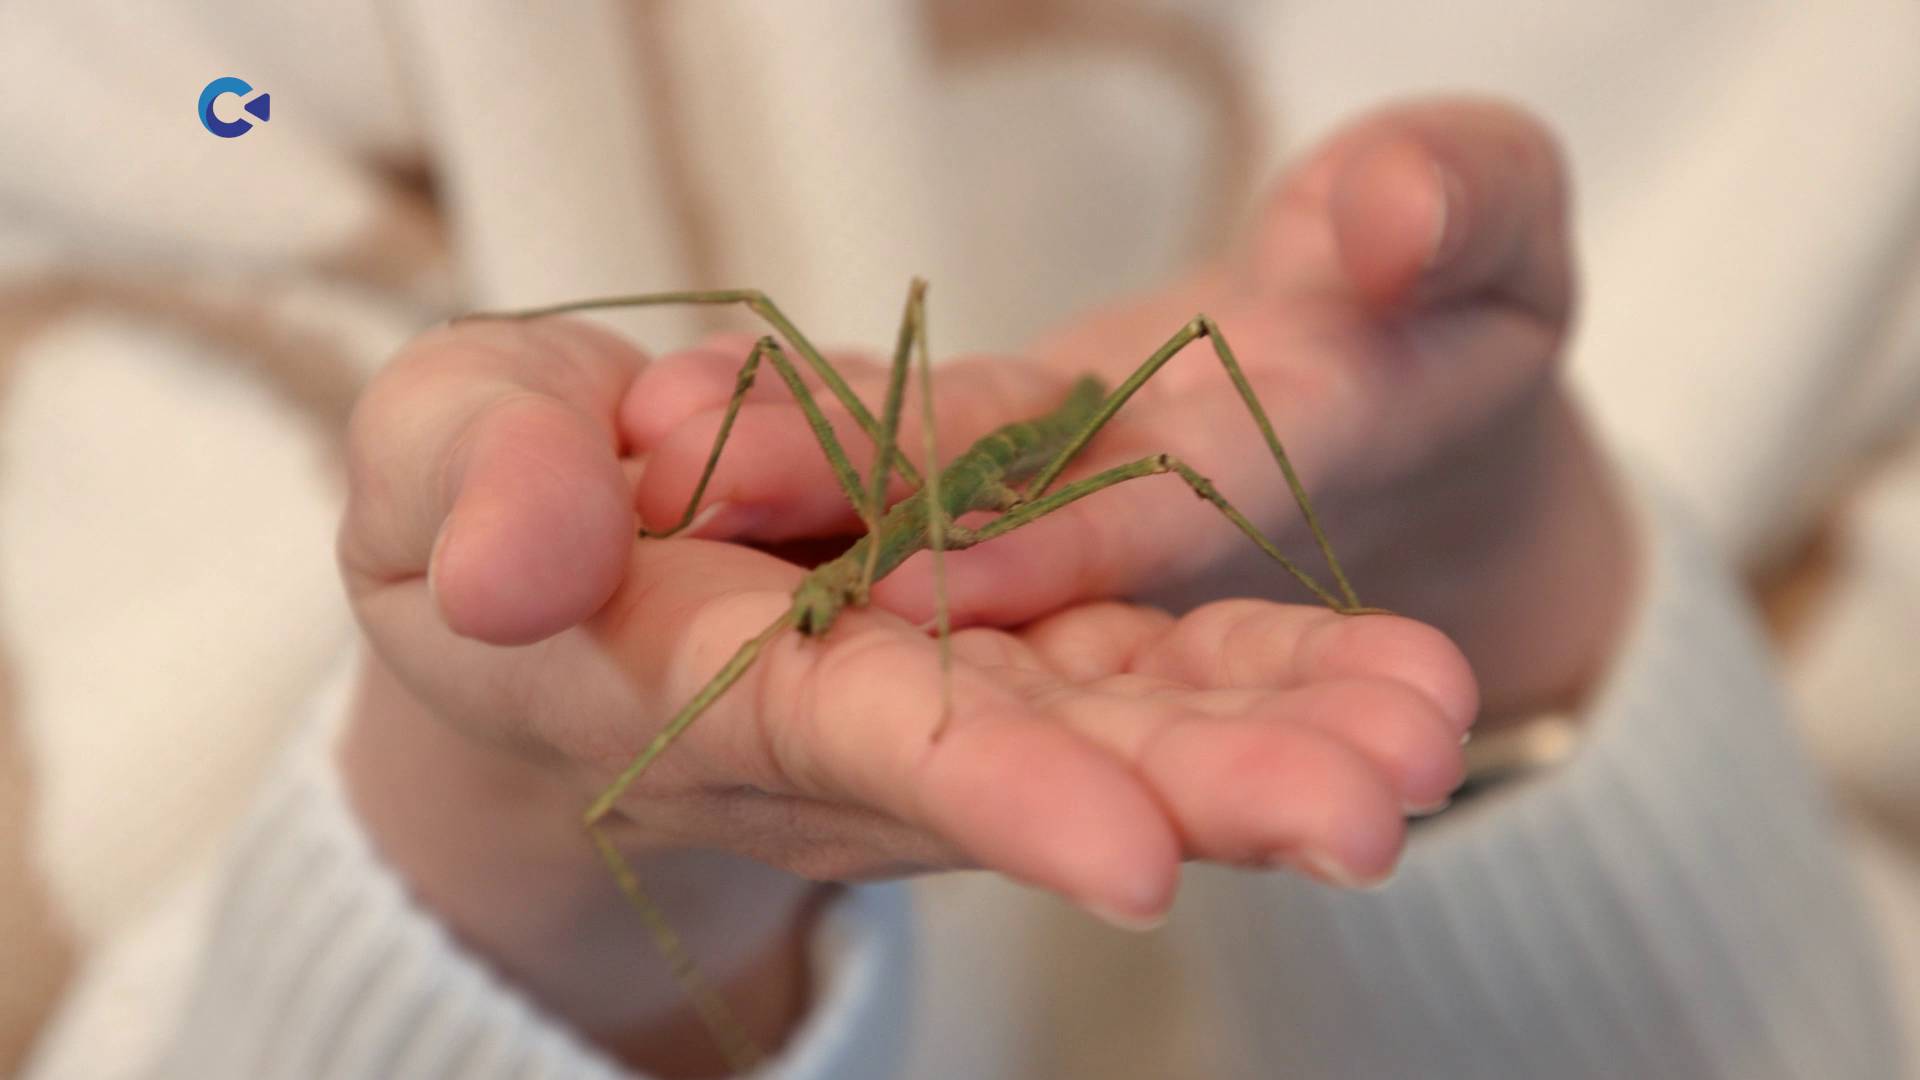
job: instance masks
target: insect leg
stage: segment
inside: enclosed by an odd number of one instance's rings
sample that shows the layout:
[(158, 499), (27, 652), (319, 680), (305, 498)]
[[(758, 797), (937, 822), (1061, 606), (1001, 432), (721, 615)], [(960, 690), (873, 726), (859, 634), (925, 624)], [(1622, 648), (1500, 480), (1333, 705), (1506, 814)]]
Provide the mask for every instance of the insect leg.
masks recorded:
[[(924, 344), (924, 300), (926, 283), (918, 277), (911, 282), (889, 371), (889, 378), (881, 419), (881, 434), (878, 440), (868, 504), (877, 509), (885, 506), (888, 473), (890, 464), (897, 460), (905, 462), (898, 448), (897, 438), (910, 352), (916, 340)], [(865, 595), (874, 580), (880, 546), (876, 538), (870, 540), (860, 584), (861, 594)], [(930, 472), (937, 470), (937, 465), (929, 457), (928, 466)]]
[(752, 1072), (765, 1056), (736, 1013), (704, 975), (662, 909), (641, 884), (638, 875), (600, 825), (588, 825), (589, 836), (628, 904), (639, 914), (657, 948), (669, 964), (674, 977), (727, 1060), (729, 1070), (741, 1076)]
[[(857, 474), (809, 391), (772, 336), (758, 341), (738, 375), (722, 424), (685, 513), (675, 527), (653, 536), (672, 535), (691, 524), (745, 395), (763, 358), (775, 368), (797, 399), (845, 492), (871, 533), (876, 532), (890, 466), (911, 488), (920, 486), (918, 471), (897, 451), (896, 436), (909, 339), (920, 342), (924, 366), (925, 344), (921, 307), (924, 285), (916, 281), (909, 295), (909, 315), (903, 322), (888, 399), (884, 430), (823, 355), (768, 297), (756, 290), (693, 291), (610, 297), (526, 310), (468, 316), (522, 319), (599, 309), (674, 304), (742, 304), (771, 325), (796, 350), (876, 445), (872, 496), (864, 496)], [(711, 680), (665, 725), (585, 811), (583, 824), (629, 905), (637, 911), (734, 1072), (749, 1073), (765, 1058), (737, 1015), (701, 973), (661, 909), (642, 888), (638, 876), (601, 824), (621, 797), (668, 747), (750, 668), (767, 644), (798, 622), (798, 610), (791, 609), (740, 648)]]
[(639, 914), (656, 946), (734, 1072), (746, 1075), (765, 1057), (734, 1011), (704, 976), (662, 910), (642, 887), (637, 873), (602, 826), (619, 799), (666, 749), (750, 668), (766, 645), (797, 622), (797, 612), (790, 609), (743, 645), (595, 799), (582, 816), (585, 829), (627, 903)]
[(1378, 613), (1382, 610), (1363, 606), (1355, 599), (1337, 596), (1282, 552), (1246, 516), (1221, 495), (1211, 481), (1171, 454), (1156, 454), (1110, 468), (1018, 506), (972, 532), (966, 539), (966, 547), (1002, 536), (1092, 494), (1126, 481), (1166, 473), (1178, 475), (1198, 496), (1213, 505), (1264, 552), (1331, 609), (1342, 614)]
[(655, 737), (635, 756), (611, 784), (595, 798), (583, 815), (583, 823), (590, 827), (596, 825), (612, 812), (616, 803), (666, 749), (703, 714), (705, 710), (742, 676), (766, 646), (783, 631), (795, 625), (798, 616), (796, 610), (789, 610), (740, 647), (698, 693), (674, 715)]
[[(1022, 500), (1033, 500), (1046, 490), (1093, 436), (1151, 376), (1193, 341), (1205, 336), (1260, 430), (1331, 573), (1340, 598), (1337, 602), (1315, 585), (1308, 586), (1338, 611), (1364, 610), (1346, 576), (1268, 416), (1251, 387), (1229, 344), (1212, 319), (1203, 314), (1189, 321), (1109, 394), (1091, 419), (1022, 492)], [(1272, 555), (1278, 556), (1276, 550), (1248, 524), (1240, 526)], [(1298, 569), (1282, 560), (1295, 575), (1307, 581)], [(1225, 501), (1200, 494), (1227, 510)]]
[[(638, 912), (678, 980), (735, 1072), (749, 1073), (763, 1056), (733, 1010), (702, 975), (667, 918), (641, 886), (637, 873), (601, 827), (619, 800), (693, 723), (752, 666), (768, 643), (799, 622), (799, 608), (789, 610), (740, 647), (696, 695), (680, 709), (585, 810), (584, 825), (628, 904)], [(925, 367), (925, 338), (920, 314), (924, 285), (915, 281), (889, 388), (884, 433), (876, 459), (871, 497), (862, 490), (859, 477), (814, 398), (776, 340), (770, 336), (759, 339), (742, 368), (715, 443), (685, 514), (671, 532), (685, 527), (692, 520), (739, 408), (762, 358), (774, 368), (796, 398), (843, 489), (867, 525), (870, 536), (877, 531), (879, 508), (884, 502), (888, 460), (899, 457), (895, 439), (903, 396), (908, 344), (918, 342)]]
[(751, 387), (767, 345), (771, 339), (763, 338), (755, 344), (739, 371), (712, 448), (684, 512), (675, 525), (663, 530), (649, 530), (643, 526), (639, 533), (641, 538), (668, 538), (689, 527), (695, 518), (698, 507), (710, 481), (745, 396)]
[[(482, 318), (521, 320), (586, 311), (682, 304), (695, 305), (741, 304), (771, 326), (798, 353), (832, 394), (876, 444), (881, 447), (881, 426), (825, 356), (765, 294), (755, 288), (664, 292), (602, 297), (525, 309), (467, 314), (455, 320)], [(894, 468), (909, 486), (917, 488), (921, 482), (918, 471), (905, 459), (895, 460)]]
[[(777, 342), (771, 336), (760, 339), (768, 362), (788, 385), (836, 475), (840, 485), (870, 534), (877, 532), (879, 517), (883, 507), (881, 500), (869, 501), (861, 486), (857, 472), (810, 391)], [(881, 453), (876, 456), (882, 460), (890, 455)]]
[(931, 368), (923, 309), (912, 305), (909, 312), (921, 384), (924, 460), (926, 468), (925, 500), (927, 507), (927, 527), (934, 586), (936, 631), (941, 665), (942, 710), (933, 735), (936, 740), (943, 733), (953, 711), (951, 630), (945, 586), (944, 563), (949, 519), (940, 495), (941, 469), (937, 452)]
[[(788, 611), (754, 638), (745, 643), (697, 695), (677, 713), (604, 792), (597, 797), (585, 813), (586, 825), (594, 825), (612, 811), (615, 802), (677, 737), (700, 716), (709, 705), (742, 676), (767, 643), (784, 630), (797, 624), (797, 609)], [(783, 379), (796, 398), (838, 478), (842, 488), (872, 532), (879, 514), (861, 487), (859, 478), (818, 404), (777, 342), (770, 336), (761, 339), (748, 360), (761, 356)], [(717, 443), (713, 457), (720, 451)]]

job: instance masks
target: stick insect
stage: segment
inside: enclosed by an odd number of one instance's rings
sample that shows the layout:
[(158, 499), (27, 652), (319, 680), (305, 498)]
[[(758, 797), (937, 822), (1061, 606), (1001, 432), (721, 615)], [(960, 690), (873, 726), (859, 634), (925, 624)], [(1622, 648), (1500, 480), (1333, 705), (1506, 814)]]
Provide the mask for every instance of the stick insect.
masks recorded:
[[(1174, 473), (1331, 610), (1348, 615), (1379, 611), (1362, 605), (1342, 568), (1275, 430), (1220, 328), (1203, 313), (1183, 325), (1111, 391), (1091, 375), (1077, 380), (1062, 405), (1039, 417), (1003, 426), (978, 440), (943, 469), (937, 465), (923, 280), (912, 281), (896, 339), (881, 416), (877, 420), (817, 348), (764, 293), (752, 289), (668, 292), (599, 298), (473, 317), (528, 319), (576, 312), (676, 304), (744, 306), (774, 330), (754, 344), (739, 372), (710, 452), (685, 511), (674, 525), (661, 531), (640, 530), (641, 539), (666, 539), (692, 526), (742, 403), (764, 361), (787, 383), (866, 532), (840, 556), (813, 569), (795, 590), (791, 607), (738, 649), (586, 808), (582, 823), (628, 902), (639, 914), (731, 1066), (744, 1073), (763, 1056), (720, 995), (706, 982), (663, 914), (602, 826), (618, 801), (704, 712), (750, 669), (765, 648), (790, 629), (812, 638), (828, 633), (843, 608), (866, 606), (872, 585), (922, 550), (932, 557), (936, 595), (936, 627), (943, 674), (951, 675), (950, 633), (941, 567), (942, 553), (986, 543), (1115, 484), (1159, 474)], [(1206, 338), (1259, 429), (1331, 574), (1331, 589), (1290, 559), (1203, 476), (1170, 453), (1150, 455), (1056, 487), (1055, 483), (1093, 438), (1141, 386), (1186, 346)], [(794, 350), (876, 446), (872, 475), (863, 481), (785, 348)], [(920, 372), (925, 475), (901, 454), (897, 441), (910, 362)], [(899, 475), (911, 492), (890, 507), (886, 503), (890, 473)], [(959, 517), (980, 510), (999, 515), (976, 527), (962, 527)], [(943, 686), (943, 719), (951, 714), (951, 686)]]

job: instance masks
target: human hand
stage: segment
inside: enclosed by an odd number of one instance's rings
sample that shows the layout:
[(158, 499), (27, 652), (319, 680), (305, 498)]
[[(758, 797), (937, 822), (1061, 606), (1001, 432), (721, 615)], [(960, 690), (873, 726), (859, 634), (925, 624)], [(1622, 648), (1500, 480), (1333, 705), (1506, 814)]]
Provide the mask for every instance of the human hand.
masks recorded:
[[(1166, 289), (1083, 317), (1036, 345), (1046, 374), (1023, 362), (985, 357), (943, 365), (937, 376), (942, 443), (952, 450), (994, 426), (1050, 408), (1072, 372), (1097, 371), (1115, 383), (1197, 312), (1212, 314), (1232, 344), (1313, 495), (1317, 510), (1361, 599), (1441, 627), (1463, 647), (1481, 681), (1487, 723), (1572, 702), (1603, 664), (1631, 588), (1627, 528), (1603, 464), (1588, 443), (1555, 368), (1574, 298), (1564, 171), (1549, 135), (1509, 107), (1477, 102), (1438, 102), (1393, 108), (1354, 123), (1285, 177), (1240, 247)], [(1118, 485), (1011, 535), (948, 559), (948, 596), (958, 624), (1014, 625), (1091, 597), (1129, 595), (1182, 603), (1218, 595), (1296, 595), (1282, 573), (1173, 477)], [(1271, 458), (1207, 344), (1195, 343), (1163, 370), (1110, 422), (1068, 479), (1162, 450), (1186, 459), (1313, 571), (1320, 565)], [(807, 436), (791, 409), (762, 418), (762, 439), (725, 460), (711, 490), (736, 507), (732, 521), (748, 536), (814, 535), (857, 528), (823, 468), (793, 450)], [(703, 417), (657, 452), (639, 504), (652, 516), (685, 494)], [(930, 615), (932, 593), (924, 560), (881, 583), (875, 602), (918, 620)], [(642, 424), (664, 429), (724, 391), (710, 372), (700, 393), (658, 399)], [(870, 363), (855, 384), (871, 393), (882, 377)]]
[[(1481, 682), (1484, 728), (1574, 703), (1604, 667), (1632, 591), (1631, 534), (1607, 464), (1592, 447), (1558, 369), (1576, 295), (1566, 172), (1552, 137), (1538, 122), (1508, 106), (1485, 101), (1435, 101), (1388, 108), (1351, 124), (1284, 179), (1243, 247), (1162, 294), (1083, 318), (1037, 347), (1052, 365), (1110, 370), (1144, 349), (1182, 309), (1214, 312), (1283, 434), (1361, 599), (1437, 625), (1461, 645)], [(1295, 514), (1211, 359), (1192, 355), (1103, 453), (1120, 456), (1157, 442), (1217, 469), (1223, 490), (1250, 493), (1257, 520), (1279, 526), (1308, 560)], [(1158, 534), (1134, 550), (1075, 533), (1092, 529), (1092, 508), (1058, 525), (1060, 536), (1023, 538), (1028, 547), (981, 554), (1047, 579), (1040, 549), (1119, 550), (1089, 575), (1163, 598), (1244, 592), (1248, 581), (1281, 581), (1220, 521), (1203, 522), (1183, 536)], [(1119, 520), (1166, 521), (1183, 493), (1160, 485), (1117, 513)]]
[[(849, 611), (823, 639), (783, 638), (618, 804), (617, 841), (665, 898), (694, 954), (722, 979), (758, 987), (765, 953), (788, 955), (807, 880), (849, 880), (937, 867), (981, 865), (1052, 890), (1118, 923), (1147, 923), (1166, 910), (1182, 858), (1296, 868), (1351, 884), (1384, 876), (1402, 845), (1404, 812), (1439, 801), (1460, 779), (1458, 740), (1475, 711), (1475, 686), (1458, 653), (1440, 635), (1411, 621), (1246, 601), (1209, 606), (1182, 618), (1110, 602), (1068, 606), (1013, 633), (981, 626), (955, 635), (954, 709), (943, 734), (938, 654), (923, 629), (885, 610)], [(375, 654), (343, 755), (350, 792), (377, 845), (456, 931), (555, 1010), (607, 1043), (652, 1043), (675, 991), (636, 992), (623, 942), (641, 937), (577, 827), (581, 809), (737, 646), (785, 610), (802, 569), (750, 548), (700, 539), (635, 540), (633, 470), (652, 440), (643, 422), (659, 383), (634, 349), (581, 323), (471, 322), (431, 333), (410, 347), (367, 392), (350, 427), (351, 497), (339, 548), (351, 597)], [(736, 435), (749, 455), (760, 452), (751, 414)], [(795, 1004), (760, 1010), (776, 1032)]]

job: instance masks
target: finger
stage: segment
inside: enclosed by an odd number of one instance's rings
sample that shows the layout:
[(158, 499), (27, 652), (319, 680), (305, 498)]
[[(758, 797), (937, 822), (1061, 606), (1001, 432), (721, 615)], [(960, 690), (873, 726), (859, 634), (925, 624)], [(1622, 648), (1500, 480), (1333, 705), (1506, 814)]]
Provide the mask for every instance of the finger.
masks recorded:
[(1346, 617), (1318, 608), (1233, 599), (1204, 606), (1181, 619), (1164, 637), (1146, 642), (1132, 658), (1129, 669), (1149, 676), (1190, 681), (1198, 685), (1298, 688), (1297, 711), (1302, 721), (1337, 737), (1359, 751), (1388, 777), (1406, 810), (1419, 813), (1440, 804), (1463, 779), (1462, 739), (1478, 709), (1477, 685), (1462, 653), (1438, 631), (1411, 620), (1388, 616)]
[(536, 323), (466, 322), (427, 334), (404, 351), (364, 394), (349, 425), (350, 498), (339, 550), (351, 585), (357, 592), (426, 574), (445, 624), (459, 634), (502, 644), (538, 640), (584, 618), (606, 600), (620, 579), (633, 520), (612, 419), (620, 397), (645, 360), (629, 345), (584, 323), (548, 320)]
[(1474, 677), (1459, 649), (1438, 631), (1411, 620), (1388, 616), (1347, 617), (1320, 608), (1231, 599), (1207, 605), (1183, 617), (1164, 634), (1139, 640), (1124, 669), (1147, 677), (1174, 680), (1201, 687), (1246, 687), (1296, 691), (1286, 706), (1297, 720), (1334, 736), (1362, 754), (1386, 776), (1405, 810), (1420, 812), (1442, 803), (1463, 778), (1461, 738), (1475, 718), (1479, 701)]
[[(776, 643), (662, 761), (662, 768), (682, 777), (690, 770), (775, 792), (863, 806), (944, 837), (974, 862), (1054, 891), (1121, 921), (1147, 921), (1165, 910), (1177, 878), (1179, 846), (1152, 796), (1125, 766), (1086, 741), (1048, 721), (996, 680), (963, 663), (953, 667), (954, 711), (942, 737), (933, 737), (943, 723), (940, 659), (923, 634), (883, 612), (843, 612), (829, 635), (813, 640), (790, 634)], [(734, 647), (785, 607), (786, 595), (771, 590), (741, 593), (733, 575), (725, 592), (709, 577), (675, 572), (672, 558), (637, 563), (631, 586), (655, 620), (643, 631), (684, 643), (651, 675), (636, 671), (636, 684), (657, 680), (662, 700), (685, 700)], [(608, 770), (623, 762), (625, 750), (606, 760)]]
[(1176, 621), (1172, 615), (1152, 607), (1114, 602), (1095, 602), (1073, 606), (1033, 622), (1021, 630), (1020, 638), (1043, 664), (1067, 681), (1086, 682), (1110, 673), (1130, 670), (1134, 657), (1151, 642), (1165, 635)]
[[(810, 693), (775, 692), (772, 700), (807, 702), (801, 713), (773, 722), (808, 732), (812, 736), (783, 755), (783, 771), (803, 786), (840, 790), (947, 836), (980, 863), (1057, 892), (1122, 922), (1153, 919), (1169, 904), (1177, 872), (1178, 846), (1152, 796), (1120, 762), (1041, 716), (1019, 697), (967, 665), (957, 663), (952, 671), (954, 714), (943, 722), (938, 655), (923, 637), (905, 628), (861, 632), (856, 628), (826, 645), (810, 673), (768, 671), (774, 687), (810, 686)], [(860, 619), (899, 625), (881, 614)]]
[(1090, 692), (1125, 699), (1122, 709), (1137, 703), (1175, 706), (1191, 714), (1223, 720), (1263, 719), (1285, 713), (1286, 722), (1324, 732), (1362, 755), (1389, 782), (1407, 813), (1428, 812), (1445, 801), (1462, 780), (1464, 764), (1459, 735), (1439, 713), (1432, 701), (1402, 682), (1390, 679), (1323, 681), (1291, 691), (1252, 689), (1199, 689), (1175, 680), (1140, 674), (1125, 674), (1101, 679), (1085, 687)]
[(1516, 108), (1492, 101), (1448, 100), (1392, 108), (1363, 119), (1327, 143), (1274, 200), (1261, 234), (1256, 269), (1270, 281), (1298, 285), (1342, 276), (1367, 303), (1381, 308), (1499, 297), (1548, 322), (1561, 323), (1569, 313), (1572, 289), (1566, 170), (1554, 140), (1541, 124)]
[(1118, 659), (1120, 668), (1139, 676), (1199, 687), (1238, 687), (1297, 692), (1286, 700), (1290, 717), (1334, 736), (1366, 756), (1390, 781), (1405, 810), (1425, 810), (1443, 801), (1462, 780), (1461, 738), (1477, 711), (1477, 688), (1462, 653), (1438, 631), (1411, 620), (1388, 616), (1347, 617), (1322, 608), (1231, 599), (1205, 605), (1151, 635), (1135, 634), (1131, 651)]
[(1356, 886), (1382, 881), (1392, 870), (1404, 842), (1405, 822), (1400, 799), (1375, 767), (1360, 754), (1320, 731), (1258, 720), (1193, 722), (1170, 726), (1140, 748), (1139, 768), (1167, 801), (1195, 855), (1226, 863), (1295, 868), (1337, 884)]
[(618, 411), (621, 434), (636, 453), (648, 453), (689, 417), (709, 411), (723, 409), (734, 391), (739, 371), (747, 355), (703, 346), (663, 355), (647, 366), (633, 382)]
[[(696, 347), (667, 354), (650, 363), (632, 385), (619, 410), (620, 431), (630, 447), (639, 452), (648, 453), (680, 427), (703, 413), (723, 411), (735, 390), (738, 374), (758, 338), (748, 335), (726, 334), (713, 336)], [(862, 401), (874, 406), (884, 395), (886, 368), (859, 354), (838, 351), (826, 357)], [(743, 400), (760, 404), (792, 404), (792, 393), (778, 375), (763, 365)], [(819, 390), (822, 384), (809, 365), (798, 363), (795, 368), (808, 389)]]
[[(1181, 824), (1189, 856), (1258, 862), (1278, 854), (1315, 864), (1315, 872), (1342, 881), (1371, 879), (1391, 863), (1399, 827), (1380, 815), (1425, 810), (1444, 801), (1462, 777), (1460, 734), (1474, 707), (1471, 675), (1451, 643), (1428, 627), (1393, 617), (1348, 618), (1319, 609), (1244, 600), (1211, 604), (1179, 620), (1143, 607), (1091, 604), (1044, 620), (1020, 634), (1043, 662), (1064, 664), (1086, 685), (1049, 696), (1062, 720), (1134, 764)], [(1265, 723), (1265, 735), (1227, 734), (1239, 751), (1266, 753), (1274, 761), (1296, 753), (1325, 763), (1325, 783), (1273, 788), (1234, 809), (1216, 803), (1216, 777), (1208, 773), (1154, 772), (1151, 747), (1173, 727), (1223, 721)], [(1295, 797), (1314, 805), (1270, 805)], [(1326, 748), (1326, 737), (1348, 752)]]
[(1362, 756), (1390, 786), (1404, 814), (1426, 813), (1443, 804), (1464, 779), (1465, 764), (1460, 737), (1429, 699), (1403, 682), (1391, 679), (1325, 681), (1285, 693), (1285, 707), (1298, 724), (1329, 736)]
[[(1177, 687), (1200, 688), (1178, 696), (1184, 707), (1215, 716), (1240, 717), (1284, 707), (1290, 719), (1330, 734), (1367, 758), (1387, 779), (1405, 811), (1425, 810), (1441, 802), (1460, 782), (1463, 765), (1459, 742), (1478, 705), (1472, 675), (1458, 649), (1437, 631), (1411, 620), (1385, 616), (1345, 617), (1320, 608), (1235, 599), (1207, 605), (1177, 620), (1151, 609), (1114, 604), (1087, 605), (1043, 621), (1022, 635), (1043, 662), (1062, 663), (1084, 681), (1103, 671), (1127, 671), (1127, 676), (1101, 678), (1094, 685), (1103, 693), (1162, 700)], [(1109, 737), (1125, 703), (1098, 721)], [(1274, 691), (1296, 691), (1284, 700), (1272, 696)]]
[[(1119, 484), (1061, 508), (996, 539), (944, 557), (944, 577), (950, 617), (956, 624), (1017, 625), (1064, 607), (1093, 599), (1133, 593), (1153, 582), (1176, 579), (1195, 570), (1242, 538), (1226, 521), (1197, 503), (1189, 489), (1173, 476), (1159, 476)], [(874, 602), (917, 622), (932, 617), (935, 599), (930, 558), (918, 555), (875, 587)], [(1283, 571), (1275, 565), (1271, 579), (1276, 588), (1285, 588)]]
[(1185, 615), (1164, 634), (1142, 640), (1128, 659), (1127, 670), (1204, 686), (1290, 688), (1341, 679), (1395, 680), (1422, 694), (1456, 737), (1469, 728), (1478, 709), (1477, 685), (1460, 649), (1438, 631), (1414, 620), (1390, 616), (1346, 617), (1323, 608), (1236, 599), (1207, 604)]
[[(1290, 690), (1229, 690), (1184, 688), (1176, 681), (1135, 674), (1100, 680), (1078, 695), (1057, 694), (1051, 707), (1065, 723), (1111, 749), (1147, 777), (1181, 823), (1190, 856), (1239, 862), (1305, 843), (1346, 859), (1361, 874), (1370, 857), (1366, 838), (1332, 837), (1336, 818), (1378, 840), (1383, 833), (1374, 817), (1388, 804), (1401, 814), (1438, 806), (1462, 780), (1461, 740), (1428, 698), (1404, 684), (1388, 679), (1321, 681)], [(1203, 740), (1208, 724), (1220, 725), (1221, 736), (1241, 752), (1264, 754), (1277, 761), (1291, 755), (1306, 755), (1317, 761), (1330, 754), (1328, 739), (1349, 757), (1329, 763), (1328, 784), (1276, 786), (1231, 814), (1216, 807), (1213, 796), (1219, 778), (1207, 772), (1154, 772), (1153, 748), (1181, 725), (1204, 729), (1190, 737)], [(1262, 734), (1234, 733), (1248, 723), (1260, 727)], [(1339, 805), (1280, 806), (1292, 800)]]
[[(771, 541), (858, 531), (859, 517), (843, 492), (822, 446), (796, 406), (783, 403), (743, 406), (705, 495), (706, 504), (724, 503), (741, 511), (733, 516), (742, 534)], [(1026, 418), (1059, 404), (1068, 380), (1018, 361), (978, 358), (943, 364), (935, 376), (936, 432), (942, 456), (949, 459), (981, 435), (1012, 418)], [(636, 505), (646, 523), (677, 521), (698, 480), (724, 416), (715, 408), (688, 420), (654, 447), (636, 494)], [(873, 442), (830, 398), (819, 402), (852, 466), (863, 476), (870, 472), (874, 456)], [(898, 444), (909, 460), (920, 461), (923, 441), (916, 408), (903, 415)]]
[(1207, 695), (1141, 697), (1130, 694), (1061, 694), (1048, 707), (1062, 725), (1102, 745), (1127, 764), (1151, 788), (1177, 826), (1186, 857), (1243, 865), (1296, 867), (1344, 885), (1376, 881), (1392, 868), (1403, 838), (1406, 799), (1392, 777), (1348, 737), (1333, 735), (1304, 719), (1314, 711), (1360, 712), (1380, 707), (1406, 708), (1408, 695), (1385, 699), (1344, 685), (1264, 694), (1245, 715), (1221, 719), (1199, 706)]
[(995, 628), (977, 627), (951, 632), (950, 643), (953, 656), (977, 668), (993, 670), (996, 675), (1003, 678), (1018, 674), (1030, 674), (1038, 680), (1058, 681), (1058, 677), (1036, 650), (1018, 636)]

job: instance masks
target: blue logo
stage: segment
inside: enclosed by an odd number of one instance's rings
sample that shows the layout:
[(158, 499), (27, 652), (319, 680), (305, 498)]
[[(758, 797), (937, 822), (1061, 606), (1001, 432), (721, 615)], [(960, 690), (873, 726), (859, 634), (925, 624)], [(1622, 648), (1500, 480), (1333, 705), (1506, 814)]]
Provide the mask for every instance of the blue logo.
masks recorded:
[[(221, 96), (232, 95), (238, 97), (252, 93), (253, 87), (243, 79), (231, 76), (226, 76), (215, 79), (206, 85), (199, 97), (198, 112), (201, 123), (210, 133), (223, 138), (235, 138), (252, 129), (253, 123), (243, 117), (229, 121), (219, 119), (214, 112), (214, 104)], [(270, 112), (270, 94), (262, 93), (242, 104), (244, 110), (262, 122), (268, 121)]]

